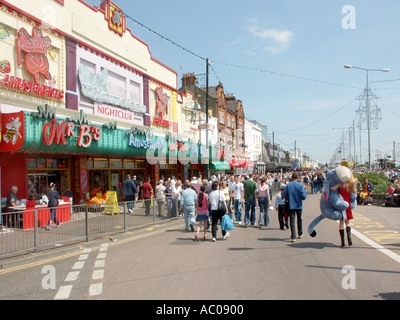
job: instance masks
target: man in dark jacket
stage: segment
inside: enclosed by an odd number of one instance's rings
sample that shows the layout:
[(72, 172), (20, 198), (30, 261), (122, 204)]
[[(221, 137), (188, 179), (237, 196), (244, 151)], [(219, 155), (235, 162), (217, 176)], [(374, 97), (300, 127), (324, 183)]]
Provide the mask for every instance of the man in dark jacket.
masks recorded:
[(60, 226), (60, 222), (58, 220), (56, 216), (56, 212), (59, 201), (61, 197), (57, 190), (56, 189), (56, 184), (52, 182), (51, 184), (50, 182), (50, 189), (48, 193), (48, 206), (50, 209), (50, 218), (47, 224), (46, 229), (46, 230), (50, 230), (52, 221), (56, 224), (57, 228)]
[(288, 211), (290, 220), (291, 239), (292, 243), (296, 241), (296, 237), (295, 216), (297, 215), (298, 239), (301, 239), (303, 237), (302, 214), (302, 204), (303, 200), (305, 200), (307, 196), (306, 192), (302, 183), (298, 181), (298, 172), (293, 172), (291, 177), (291, 181), (288, 183), (283, 191), (283, 195), (285, 199), (288, 199), (289, 205)]
[(130, 174), (126, 174), (126, 178), (123, 183), (122, 186), (122, 193), (125, 197), (125, 199), (127, 203), (128, 212), (129, 214), (133, 214), (134, 202), (136, 198), (137, 189), (134, 180), (131, 179), (131, 175)]

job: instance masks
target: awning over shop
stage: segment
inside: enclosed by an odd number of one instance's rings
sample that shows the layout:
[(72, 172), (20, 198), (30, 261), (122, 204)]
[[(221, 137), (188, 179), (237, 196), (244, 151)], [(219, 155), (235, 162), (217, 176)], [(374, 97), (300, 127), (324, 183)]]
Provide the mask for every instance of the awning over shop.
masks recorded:
[(231, 168), (231, 167), (227, 161), (214, 161), (212, 162), (211, 162), (209, 167), (211, 171), (212, 170), (230, 170)]
[(233, 160), (228, 160), (229, 165), (233, 168), (242, 168), (246, 167), (250, 168), (254, 168), (254, 161), (248, 160), (244, 160), (231, 159)]

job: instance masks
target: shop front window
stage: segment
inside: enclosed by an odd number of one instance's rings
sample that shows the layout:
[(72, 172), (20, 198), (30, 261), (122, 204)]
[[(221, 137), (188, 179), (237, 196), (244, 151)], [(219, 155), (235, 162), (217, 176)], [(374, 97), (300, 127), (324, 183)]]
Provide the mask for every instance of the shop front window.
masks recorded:
[(94, 159), (94, 167), (95, 169), (102, 168), (108, 168), (108, 159), (96, 159), (98, 158)]
[(110, 162), (110, 168), (115, 169), (122, 169), (122, 163), (123, 165), (122, 159), (111, 159)]
[(98, 193), (104, 194), (107, 190), (109, 185), (109, 171), (107, 170), (92, 170), (94, 171), (90, 171), (89, 178), (89, 185), (91, 186), (91, 190), (90, 191), (91, 197), (97, 196)]
[(133, 169), (135, 164), (136, 163), (132, 160), (128, 160), (126, 159), (124, 160), (123, 161), (123, 167), (126, 169)]
[(52, 182), (57, 185), (57, 190), (61, 195), (65, 192), (70, 189), (69, 160), (68, 158), (44, 157), (27, 157), (28, 193), (28, 198), (31, 200), (37, 200), (41, 199), (43, 195), (47, 195), (49, 188), (49, 184)]

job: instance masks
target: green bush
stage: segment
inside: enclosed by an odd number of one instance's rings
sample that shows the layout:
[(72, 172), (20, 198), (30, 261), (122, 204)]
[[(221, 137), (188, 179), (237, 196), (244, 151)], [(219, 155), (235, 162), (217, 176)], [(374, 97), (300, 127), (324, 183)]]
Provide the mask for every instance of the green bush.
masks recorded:
[(374, 188), (374, 193), (376, 194), (380, 194), (385, 193), (388, 186), (388, 183), (391, 182), (384, 174), (380, 173), (370, 172), (372, 173), (365, 173), (361, 174), (359, 173), (355, 173), (354, 175), (361, 183), (363, 187), (366, 177), (371, 182)]

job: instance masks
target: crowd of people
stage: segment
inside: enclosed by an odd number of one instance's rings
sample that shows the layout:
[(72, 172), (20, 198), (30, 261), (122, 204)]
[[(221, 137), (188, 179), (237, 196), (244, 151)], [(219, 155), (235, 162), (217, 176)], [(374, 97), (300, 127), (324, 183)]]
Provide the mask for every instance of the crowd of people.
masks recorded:
[[(164, 216), (171, 218), (179, 216), (185, 219), (185, 230), (189, 232), (195, 232), (194, 240), (207, 239), (207, 231), (211, 231), (213, 243), (217, 240), (217, 230), (225, 214), (237, 224), (246, 227), (264, 228), (270, 226), (270, 211), (275, 210), (282, 230), (291, 229), (292, 235), (292, 241), (303, 236), (301, 214), (302, 202), (305, 198), (306, 188), (312, 191), (311, 184), (307, 183), (307, 179), (303, 174), (300, 178), (297, 173), (282, 173), (278, 173), (239, 175), (226, 174), (222, 175), (213, 175), (208, 179), (194, 176), (183, 181), (177, 179), (173, 176), (165, 180), (163, 178), (156, 182), (155, 193), (155, 203), (157, 203), (157, 211), (159, 216)], [(285, 207), (283, 191), (290, 182), (297, 187), (293, 192), (293, 206)], [(277, 189), (278, 195), (274, 205), (272, 202), (273, 196), (273, 190), (278, 184), (282, 192)], [(222, 214), (218, 206), (220, 200), (225, 204), (226, 210)], [(228, 230), (221, 230), (222, 238), (227, 239), (230, 235)], [(302, 188), (299, 202), (296, 200), (298, 185)], [(296, 227), (298, 229), (297, 236), (294, 235)]]
[[(326, 176), (326, 171), (290, 171), (263, 174), (235, 175), (228, 174), (220, 175), (212, 175), (208, 180), (201, 177), (193, 177), (182, 182), (173, 177), (165, 182), (162, 178), (157, 184), (156, 190), (164, 190), (163, 185), (180, 185), (179, 192), (172, 186), (172, 198), (176, 198), (177, 208), (177, 213), (185, 219), (185, 230), (189, 232), (195, 232), (193, 240), (207, 239), (207, 231), (211, 231), (213, 243), (218, 239), (218, 229), (224, 215), (228, 215), (236, 224), (245, 227), (268, 228), (272, 219), (277, 219), (281, 230), (290, 230), (290, 240), (294, 242), (303, 237), (303, 223), (302, 219), (303, 201), (307, 199), (307, 194), (316, 194), (323, 193)], [(370, 199), (374, 192), (374, 185), (367, 179), (360, 182), (352, 175), (351, 180), (347, 184), (343, 183), (340, 187), (340, 193), (343, 199), (350, 203), (350, 196), (355, 196), (359, 205), (370, 205)], [(346, 237), (348, 245), (352, 245), (350, 220), (353, 218), (350, 204), (347, 211), (347, 218), (339, 222), (339, 230), (341, 246), (345, 246)], [(400, 183), (394, 188), (389, 183), (387, 201), (391, 204), (400, 198)], [(226, 206), (226, 213), (221, 213), (218, 205), (219, 201), (224, 201)], [(228, 230), (221, 230), (222, 239), (227, 239), (230, 235)], [(161, 191), (156, 196), (157, 201), (163, 201), (165, 194)], [(192, 189), (188, 196), (181, 197), (187, 188)], [(275, 194), (274, 204), (272, 201)]]
[[(307, 198), (307, 193), (314, 194), (322, 193), (325, 179), (325, 171), (290, 171), (261, 174), (237, 175), (230, 174), (214, 175), (206, 179), (194, 176), (183, 181), (173, 176), (167, 179), (162, 178), (157, 181), (154, 190), (149, 179), (139, 184), (135, 176), (127, 174), (122, 185), (122, 193), (127, 204), (128, 214), (133, 214), (134, 206), (140, 192), (145, 204), (145, 215), (151, 215), (150, 207), (155, 199), (158, 215), (174, 218), (179, 216), (185, 218), (185, 231), (196, 232), (194, 238), (197, 242), (200, 238), (200, 232), (203, 231), (202, 239), (207, 239), (207, 233), (211, 225), (212, 241), (216, 241), (218, 225), (225, 214), (239, 225), (261, 228), (270, 226), (270, 211), (276, 210), (280, 230), (290, 229), (292, 242), (303, 237), (302, 214), (302, 202)], [(366, 178), (364, 182), (359, 181), (355, 178), (351, 180), (352, 186), (342, 186), (341, 193), (343, 198), (347, 197), (350, 191), (356, 194), (358, 205), (371, 205), (374, 188), (373, 184)], [(384, 199), (386, 206), (400, 206), (400, 178), (397, 171), (385, 172), (395, 182), (388, 184)], [(17, 201), (17, 187), (13, 185), (7, 198), (6, 206), (10, 212)], [(342, 243), (345, 227), (348, 235), (350, 228), (349, 221), (353, 218), (349, 208), (348, 219), (340, 223), (340, 231)], [(49, 230), (52, 223), (59, 225), (54, 208), (47, 226)], [(219, 200), (224, 201), (226, 208), (226, 213), (220, 214), (218, 207)], [(222, 237), (226, 239), (230, 236), (228, 230), (222, 230)], [(56, 207), (59, 196), (49, 205)], [(274, 191), (276, 194), (275, 203), (272, 202)], [(55, 186), (50, 186), (50, 195)]]

